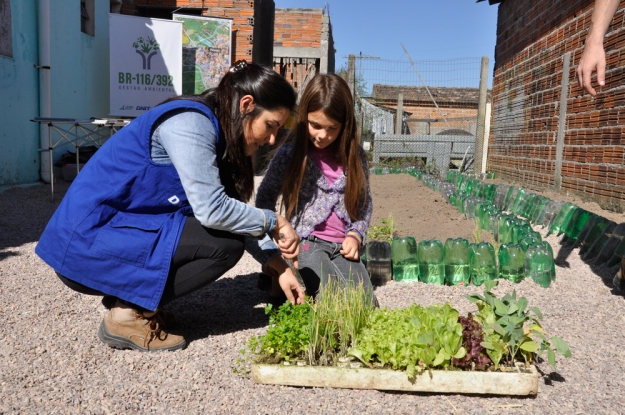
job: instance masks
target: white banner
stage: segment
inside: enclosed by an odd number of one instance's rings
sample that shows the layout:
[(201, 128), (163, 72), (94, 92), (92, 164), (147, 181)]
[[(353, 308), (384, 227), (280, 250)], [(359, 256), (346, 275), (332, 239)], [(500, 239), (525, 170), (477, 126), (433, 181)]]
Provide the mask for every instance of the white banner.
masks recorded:
[(138, 116), (169, 97), (182, 94), (182, 22), (130, 16), (118, 14), (109, 14), (110, 44), (110, 116)]

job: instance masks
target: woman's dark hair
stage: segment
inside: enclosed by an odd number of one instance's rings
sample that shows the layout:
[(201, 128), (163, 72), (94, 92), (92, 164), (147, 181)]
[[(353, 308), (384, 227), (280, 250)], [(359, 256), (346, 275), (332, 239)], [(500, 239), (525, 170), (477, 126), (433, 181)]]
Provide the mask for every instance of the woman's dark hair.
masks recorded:
[[(230, 164), (234, 183), (240, 199), (247, 201), (252, 197), (254, 185), (253, 180), (253, 170), (251, 157), (245, 155), (245, 141), (244, 137), (245, 123), (254, 121), (264, 110), (272, 111), (285, 108), (292, 112), (296, 103), (296, 93), (286, 79), (272, 69), (243, 61), (237, 61), (223, 77), (217, 86), (209, 89), (199, 95), (186, 95), (170, 98), (166, 102), (177, 99), (190, 99), (201, 102), (208, 106), (217, 117), (226, 142), (226, 148), (224, 156), (225, 161)], [(245, 114), (241, 114), (239, 103), (241, 98), (246, 95), (252, 95), (255, 105), (253, 110)]]
[(328, 148), (334, 151), (344, 170), (347, 178), (345, 193), (345, 208), (353, 220), (361, 219), (362, 211), (367, 193), (367, 183), (360, 153), (359, 134), (354, 111), (354, 102), (348, 84), (339, 76), (332, 74), (320, 74), (313, 77), (304, 90), (297, 108), (296, 127), (291, 131), (287, 140), (295, 140), (292, 158), (286, 170), (282, 189), (283, 203), (287, 219), (297, 214), (298, 197), (305, 171), (310, 143), (308, 128), (308, 114), (320, 110), (328, 117), (342, 124), (340, 133), (335, 141)]

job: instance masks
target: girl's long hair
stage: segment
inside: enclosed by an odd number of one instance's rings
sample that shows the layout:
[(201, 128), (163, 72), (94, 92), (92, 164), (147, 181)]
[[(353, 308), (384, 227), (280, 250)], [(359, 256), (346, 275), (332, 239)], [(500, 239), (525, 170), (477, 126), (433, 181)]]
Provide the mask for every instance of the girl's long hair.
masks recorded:
[[(296, 103), (296, 93), (290, 84), (279, 74), (272, 69), (243, 61), (238, 61), (233, 66), (222, 78), (217, 87), (211, 88), (198, 95), (185, 95), (171, 98), (163, 102), (179, 99), (190, 99), (204, 103), (216, 115), (226, 143), (224, 161), (230, 165), (230, 169), (220, 169), (223, 173), (229, 170), (233, 173), (231, 178), (222, 178), (222, 180), (232, 180), (241, 200), (248, 201), (252, 196), (254, 187), (253, 176), (253, 169), (251, 157), (245, 155), (245, 127), (255, 120), (265, 110), (272, 111), (285, 108), (292, 112)], [(240, 99), (246, 95), (251, 95), (254, 99), (255, 108), (246, 114), (241, 113), (239, 107)]]
[(326, 149), (334, 152), (338, 160), (341, 164), (347, 177), (347, 182), (345, 192), (345, 207), (352, 220), (362, 219), (362, 211), (366, 198), (367, 187), (366, 178), (360, 155), (360, 140), (354, 110), (354, 103), (351, 92), (346, 82), (339, 76), (332, 74), (321, 74), (315, 76), (306, 87), (298, 105), (295, 126), (291, 131), (286, 141), (294, 140), (293, 156), (286, 170), (282, 190), (282, 204), (288, 219), (298, 215), (297, 208), (299, 194), (306, 168), (309, 148), (312, 144), (309, 139), (308, 126), (308, 114), (320, 110), (328, 117), (341, 123), (342, 127), (337, 139)]

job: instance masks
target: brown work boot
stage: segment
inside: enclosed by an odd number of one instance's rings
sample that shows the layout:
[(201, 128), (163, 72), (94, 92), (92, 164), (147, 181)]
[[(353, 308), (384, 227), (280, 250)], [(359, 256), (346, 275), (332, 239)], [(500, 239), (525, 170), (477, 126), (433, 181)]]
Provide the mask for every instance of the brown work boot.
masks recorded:
[(132, 349), (147, 352), (147, 351), (178, 350), (186, 346), (186, 340), (181, 336), (165, 332), (163, 313), (159, 311), (152, 313), (140, 313), (118, 301), (101, 323), (98, 333), (99, 339), (105, 344), (118, 349)]
[(614, 287), (618, 290), (624, 292), (625, 292), (625, 256), (623, 259), (622, 257), (620, 268), (613, 280)]

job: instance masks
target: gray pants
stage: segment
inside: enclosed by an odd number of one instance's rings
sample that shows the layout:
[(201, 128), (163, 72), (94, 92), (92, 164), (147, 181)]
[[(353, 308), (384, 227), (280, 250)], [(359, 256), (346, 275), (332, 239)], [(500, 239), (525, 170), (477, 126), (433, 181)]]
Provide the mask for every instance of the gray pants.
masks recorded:
[(351, 280), (355, 286), (362, 283), (366, 292), (371, 294), (373, 302), (377, 307), (378, 303), (373, 294), (373, 289), (368, 272), (363, 264), (360, 260), (356, 261), (347, 259), (339, 253), (343, 246), (339, 243), (327, 242), (312, 235), (301, 240), (300, 245), (300, 252), (298, 257), (300, 274), (304, 280), (309, 295), (316, 295), (321, 285), (326, 285), (330, 279), (334, 279), (341, 286), (346, 286)]

